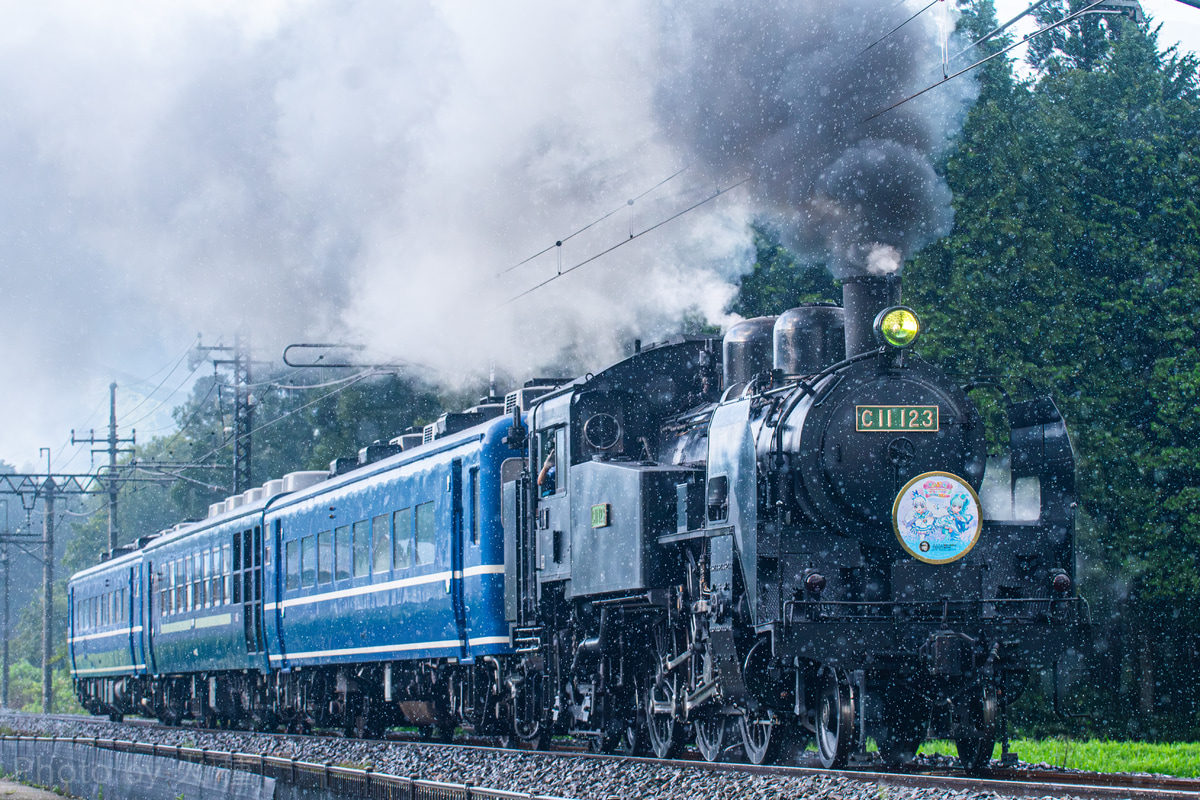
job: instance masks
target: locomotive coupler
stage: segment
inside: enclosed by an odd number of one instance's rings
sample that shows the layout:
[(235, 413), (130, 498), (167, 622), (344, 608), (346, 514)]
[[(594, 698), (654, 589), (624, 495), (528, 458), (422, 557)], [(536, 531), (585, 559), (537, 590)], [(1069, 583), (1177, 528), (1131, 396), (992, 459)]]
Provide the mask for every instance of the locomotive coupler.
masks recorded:
[(960, 676), (966, 674), (974, 665), (973, 651), (978, 642), (965, 634), (948, 631), (938, 631), (931, 634), (918, 650), (918, 654), (927, 665), (931, 674), (935, 676)]

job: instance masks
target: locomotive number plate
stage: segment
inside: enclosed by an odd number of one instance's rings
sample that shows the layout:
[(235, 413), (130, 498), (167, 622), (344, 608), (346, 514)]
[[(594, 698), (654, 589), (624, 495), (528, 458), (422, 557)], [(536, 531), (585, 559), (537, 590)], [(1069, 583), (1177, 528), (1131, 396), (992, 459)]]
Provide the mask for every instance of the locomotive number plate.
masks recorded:
[(939, 430), (939, 406), (856, 406), (856, 430), (861, 432), (884, 431), (935, 432)]

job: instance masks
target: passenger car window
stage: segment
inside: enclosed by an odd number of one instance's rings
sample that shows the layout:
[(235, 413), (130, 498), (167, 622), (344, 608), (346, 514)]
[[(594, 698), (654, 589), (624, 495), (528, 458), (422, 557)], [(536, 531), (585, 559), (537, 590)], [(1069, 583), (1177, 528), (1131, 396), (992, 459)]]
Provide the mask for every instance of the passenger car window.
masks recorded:
[(342, 526), (335, 529), (335, 579), (340, 581), (349, 578), (351, 574), (352, 551), (350, 526)]
[(185, 597), (185, 609), (190, 612), (194, 607), (194, 588), (193, 584), (195, 573), (195, 564), (192, 557), (188, 556), (183, 561), (183, 575), (185, 583), (184, 587)]
[(353, 523), (353, 572), (355, 578), (370, 574), (370, 530), (368, 521), (362, 520)]
[(391, 541), (390, 520), (388, 515), (380, 515), (373, 518), (371, 526), (372, 530), (372, 572), (377, 573), (386, 572), (391, 569)]
[(480, 518), (481, 512), (480, 497), (481, 493), (479, 468), (472, 468), (469, 473), (470, 481), (470, 520), (471, 540), (472, 544), (478, 544), (480, 539)]
[(222, 605), (223, 601), (223, 584), (222, 549), (218, 546), (212, 549), (211, 554), (212, 560), (209, 585), (210, 585), (209, 593), (211, 600), (211, 605), (215, 607)]
[(333, 531), (323, 531), (318, 534), (317, 559), (318, 570), (317, 581), (320, 585), (331, 583), (333, 577)]
[(298, 541), (294, 540), (286, 543), (286, 590), (298, 590), (300, 587), (300, 549)]
[(301, 587), (312, 587), (316, 584), (317, 562), (316, 536), (311, 535), (301, 538)]
[(394, 569), (404, 569), (412, 566), (412, 541), (413, 529), (411, 508), (405, 508), (393, 513), (393, 528), (394, 534), (393, 547)]
[(228, 604), (232, 602), (232, 593), (233, 565), (231, 545), (227, 543), (222, 545), (224, 576), (224, 603)]
[(416, 506), (415, 511), (416, 537), (416, 564), (429, 564), (434, 562), (436, 552), (434, 514), (434, 502), (426, 502)]
[(206, 590), (208, 574), (208, 561), (209, 555), (207, 550), (197, 554), (196, 575), (196, 608), (200, 609), (208, 606), (208, 598)]

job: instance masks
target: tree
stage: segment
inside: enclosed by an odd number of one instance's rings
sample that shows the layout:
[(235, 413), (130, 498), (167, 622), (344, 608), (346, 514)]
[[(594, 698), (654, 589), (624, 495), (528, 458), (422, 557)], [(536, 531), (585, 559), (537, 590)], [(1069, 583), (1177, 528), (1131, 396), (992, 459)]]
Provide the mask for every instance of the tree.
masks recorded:
[(1156, 36), (1127, 21), (1110, 19), (1102, 26), (1085, 23), (1035, 54), (1042, 71), (1028, 84), (991, 72), (943, 170), (955, 196), (956, 227), (950, 236), (923, 252), (906, 272), (907, 301), (922, 309), (930, 334), (922, 343), (924, 353), (965, 373), (992, 373), (1027, 380), (1052, 392), (1071, 426), (1078, 455), (1082, 507), (1090, 523), (1081, 529), (1081, 545), (1091, 567), (1083, 572), (1105, 580), (1091, 592), (1128, 593), (1125, 600), (1104, 603), (1115, 612), (1109, 644), (1119, 647), (1101, 684), (1120, 688), (1108, 700), (1109, 730), (1186, 734), (1200, 729), (1194, 676), (1200, 621), (1194, 601), (1200, 586), (1200, 443), (1193, 418), (1200, 368), (1196, 329), (1200, 284), (1194, 270), (1200, 250), (1197, 176), (1200, 117), (1195, 59), (1157, 51)]
[(752, 270), (741, 277), (738, 291), (730, 306), (730, 311), (747, 318), (775, 314), (806, 302), (832, 301), (840, 294), (832, 278), (823, 265), (807, 265), (799, 263), (791, 252), (780, 244), (778, 235), (762, 224), (753, 227), (756, 260)]

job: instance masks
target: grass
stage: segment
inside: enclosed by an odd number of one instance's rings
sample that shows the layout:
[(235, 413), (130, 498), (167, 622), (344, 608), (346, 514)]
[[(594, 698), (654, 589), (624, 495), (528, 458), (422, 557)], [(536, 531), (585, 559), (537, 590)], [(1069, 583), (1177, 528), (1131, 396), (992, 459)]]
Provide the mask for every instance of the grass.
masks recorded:
[[(1023, 762), (1051, 764), (1055, 766), (1101, 772), (1145, 772), (1171, 775), (1181, 777), (1200, 777), (1200, 743), (1181, 743), (1169, 744), (1091, 740), (1081, 741), (1061, 737), (1041, 740), (1013, 739), (1010, 743), (1010, 750), (1015, 751)], [(954, 743), (946, 741), (928, 741), (922, 745), (921, 752), (953, 755), (957, 752)], [(1001, 745), (997, 744), (993, 756), (999, 758)]]

